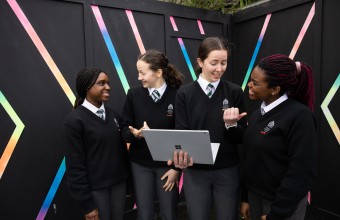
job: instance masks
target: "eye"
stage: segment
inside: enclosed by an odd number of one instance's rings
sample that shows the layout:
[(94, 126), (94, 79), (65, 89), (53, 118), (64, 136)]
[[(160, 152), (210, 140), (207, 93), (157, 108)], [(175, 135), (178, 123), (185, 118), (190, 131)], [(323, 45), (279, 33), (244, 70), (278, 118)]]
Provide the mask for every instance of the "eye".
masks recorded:
[(109, 84), (109, 82), (104, 81), (100, 81), (95, 84), (99, 86), (104, 86), (106, 84), (110, 85)]

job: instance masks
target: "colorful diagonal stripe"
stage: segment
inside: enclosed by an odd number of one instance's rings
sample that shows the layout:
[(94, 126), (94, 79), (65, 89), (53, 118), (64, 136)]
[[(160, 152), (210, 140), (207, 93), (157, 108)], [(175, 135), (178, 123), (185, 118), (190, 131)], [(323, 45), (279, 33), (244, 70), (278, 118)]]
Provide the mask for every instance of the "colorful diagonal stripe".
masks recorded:
[(9, 4), (18, 18), (19, 20), (30, 37), (32, 41), (40, 53), (42, 57), (45, 61), (49, 68), (52, 72), (59, 84), (60, 85), (72, 104), (75, 102), (75, 97), (71, 89), (60, 71), (47, 50), (34, 29), (20, 7), (15, 0), (7, 0)]
[[(197, 79), (194, 69), (192, 65), (186, 49), (183, 41), (182, 38), (177, 38), (181, 49), (186, 62), (190, 72), (193, 79), (194, 80), (196, 80)], [(174, 18), (171, 16), (170, 15), (170, 20), (173, 27), (174, 31), (178, 31)]]
[(198, 25), (200, 30), (201, 35), (205, 35), (205, 34), (202, 24), (200, 20), (197, 20)]
[(339, 88), (340, 84), (340, 73), (332, 86), (330, 90), (326, 96), (322, 104), (321, 103), (321, 108), (327, 120), (340, 146), (340, 132), (339, 128), (330, 111), (328, 107), (329, 104), (333, 98)]
[(295, 43), (289, 56), (293, 60), (299, 47), (309, 26), (315, 14), (315, 3), (314, 3), (311, 8), (309, 13), (302, 28)]
[(137, 43), (141, 54), (145, 53), (145, 51), (146, 51), (140, 35), (138, 29), (137, 25), (136, 24), (131, 10), (125, 10), (130, 23), (132, 29)]
[(173, 17), (174, 16), (170, 16), (170, 21), (175, 32), (176, 31), (177, 33), (178, 29), (177, 26)]
[(2, 92), (0, 90), (0, 103), (3, 107), (14, 123), (15, 123), (16, 127), (6, 147), (0, 159), (0, 181), (13, 152), (21, 135), (23, 131), (25, 126), (16, 113), (7, 100)]
[(262, 43), (263, 38), (268, 26), (271, 16), (271, 14), (268, 14), (266, 17), (265, 21), (264, 23), (259, 37), (254, 51), (247, 71), (243, 82), (242, 85), (242, 89), (244, 90), (246, 86), (250, 76), (252, 70), (257, 56), (261, 45)]
[(109, 35), (104, 21), (101, 14), (98, 6), (92, 5), (91, 7), (103, 37), (112, 60), (115, 66), (117, 72), (119, 76), (121, 82), (125, 91), (126, 94), (129, 88), (129, 85), (125, 75), (121, 64), (113, 44)]
[(66, 170), (65, 160), (65, 156), (59, 168), (52, 184), (49, 190), (38, 215), (36, 219), (37, 220), (42, 220), (44, 219), (54, 197)]

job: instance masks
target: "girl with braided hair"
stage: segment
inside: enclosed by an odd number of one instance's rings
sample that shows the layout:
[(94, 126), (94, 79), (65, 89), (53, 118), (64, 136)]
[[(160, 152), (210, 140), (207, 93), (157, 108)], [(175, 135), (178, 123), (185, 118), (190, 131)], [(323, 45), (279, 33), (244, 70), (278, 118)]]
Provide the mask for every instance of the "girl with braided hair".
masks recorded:
[(157, 197), (159, 203), (161, 219), (166, 220), (177, 220), (177, 211), (178, 189), (176, 183), (179, 177), (179, 171), (172, 167), (168, 167), (165, 162), (153, 161), (152, 157), (145, 140), (142, 135), (142, 130), (149, 127), (155, 129), (175, 129), (175, 97), (178, 89), (183, 83), (183, 76), (174, 66), (170, 64), (168, 58), (162, 53), (156, 50), (149, 50), (139, 56), (136, 64), (138, 72), (138, 80), (141, 81), (142, 85), (129, 89), (123, 109), (122, 117), (123, 123), (122, 135), (124, 140), (130, 144), (129, 152), (133, 183), (137, 208), (137, 220), (149, 220), (154, 218), (154, 205), (155, 197)]
[(76, 80), (76, 85), (77, 97), (74, 105), (74, 109), (65, 120), (62, 126), (62, 144), (65, 153), (66, 165), (67, 184), (72, 197), (76, 200), (84, 212), (86, 220), (122, 220), (125, 205), (126, 187), (126, 182), (128, 178), (128, 170), (127, 149), (121, 138), (120, 129), (120, 117), (118, 113), (104, 103), (108, 101), (110, 89), (108, 77), (106, 73), (96, 68), (84, 68), (78, 74)]
[(286, 55), (276, 54), (262, 59), (252, 71), (250, 83), (248, 83), (250, 100), (262, 100), (261, 109), (256, 110), (251, 116), (248, 127), (244, 135), (243, 143), (244, 151), (244, 162), (243, 166), (244, 180), (246, 188), (244, 198), (247, 203), (242, 204), (241, 213), (245, 219), (260, 220), (304, 220), (307, 201), (307, 194), (310, 189), (315, 172), (314, 166), (317, 141), (316, 126), (316, 120), (312, 112), (314, 103), (314, 92), (312, 70), (309, 66), (301, 62), (295, 62)]

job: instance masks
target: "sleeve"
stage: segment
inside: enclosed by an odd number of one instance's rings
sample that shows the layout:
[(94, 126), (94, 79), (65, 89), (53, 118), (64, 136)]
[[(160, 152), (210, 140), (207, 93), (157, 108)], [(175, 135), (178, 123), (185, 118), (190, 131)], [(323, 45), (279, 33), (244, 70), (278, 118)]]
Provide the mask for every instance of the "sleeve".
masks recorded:
[(83, 144), (81, 130), (80, 128), (76, 128), (64, 122), (62, 129), (62, 146), (64, 150), (66, 162), (66, 168), (67, 182), (69, 190), (71, 195), (78, 203), (82, 208), (86, 214), (92, 211), (97, 208), (97, 207), (92, 197), (92, 194), (89, 182), (88, 181), (88, 176), (86, 164), (86, 157)]
[(181, 130), (185, 130), (189, 129), (188, 116), (186, 99), (184, 90), (180, 89), (177, 92), (175, 102), (175, 113), (176, 111), (175, 120), (175, 128)]
[(272, 204), (270, 213), (267, 216), (267, 220), (283, 219), (291, 216), (296, 208), (298, 203), (306, 196), (311, 187), (315, 172), (315, 168), (314, 168), (317, 144), (316, 123), (315, 118), (310, 111), (302, 111), (297, 116), (291, 127), (287, 137), (288, 149), (288, 155), (289, 169), (282, 181), (280, 186), (277, 191), (276, 198)]
[[(241, 143), (242, 141), (243, 135), (245, 130), (247, 126), (247, 119), (245, 115), (242, 119), (237, 122), (237, 125), (238, 126), (227, 129), (225, 129), (225, 132), (229, 139), (230, 140), (234, 141), (236, 143)], [(240, 113), (246, 112), (244, 97), (244, 94), (240, 87), (231, 94), (233, 94), (234, 106), (230, 106), (232, 107), (236, 107), (238, 108)]]
[(133, 96), (131, 92), (131, 90), (129, 90), (124, 104), (123, 109), (121, 116), (121, 133), (123, 141), (124, 141), (127, 143), (131, 143), (137, 140), (137, 139), (132, 133), (129, 128), (129, 126), (135, 126), (134, 115)]

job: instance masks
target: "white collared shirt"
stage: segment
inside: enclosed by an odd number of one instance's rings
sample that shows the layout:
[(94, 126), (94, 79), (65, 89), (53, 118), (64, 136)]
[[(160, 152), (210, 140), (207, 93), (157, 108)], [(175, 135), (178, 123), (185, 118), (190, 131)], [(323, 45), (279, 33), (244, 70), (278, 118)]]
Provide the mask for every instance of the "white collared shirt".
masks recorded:
[(98, 114), (96, 112), (100, 109), (104, 110), (103, 111), (104, 120), (106, 118), (105, 107), (104, 109), (104, 104), (103, 102), (100, 108), (98, 108), (89, 102), (85, 99), (82, 105), (86, 108), (92, 112), (96, 115)]
[(164, 84), (160, 87), (156, 89), (157, 88), (148, 88), (149, 94), (150, 96), (154, 90), (157, 90), (159, 92), (160, 96), (159, 98), (161, 98), (165, 91), (167, 86), (166, 82), (164, 82)]
[(197, 80), (197, 81), (204, 92), (206, 92), (207, 87), (209, 83), (213, 85), (214, 87), (213, 91), (212, 92), (212, 96), (216, 90), (218, 85), (220, 81), (221, 80), (219, 80), (215, 82), (209, 82), (200, 75), (202, 74), (200, 74), (198, 79)]
[(288, 98), (287, 94), (285, 94), (283, 95), (273, 102), (268, 105), (267, 105), (263, 102), (262, 101), (261, 108), (262, 110), (263, 108), (264, 114), (268, 112), (276, 107), (283, 102), (288, 99)]

